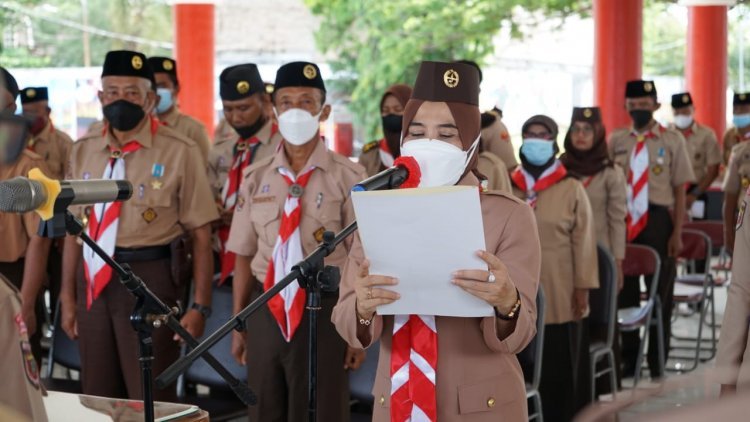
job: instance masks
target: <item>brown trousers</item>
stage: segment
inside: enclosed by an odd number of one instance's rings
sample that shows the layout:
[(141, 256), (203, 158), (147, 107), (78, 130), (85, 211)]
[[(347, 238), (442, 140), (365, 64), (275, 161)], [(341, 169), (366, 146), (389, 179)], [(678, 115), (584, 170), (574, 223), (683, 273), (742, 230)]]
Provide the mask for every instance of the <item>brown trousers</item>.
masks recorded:
[[(39, 369), (41, 368), (43, 351), (41, 345), (43, 324), (45, 320), (45, 311), (43, 297), (43, 292), (40, 292), (35, 307), (35, 312), (37, 323), (37, 328), (33, 335), (29, 337), (29, 343), (32, 349), (32, 353)], [(0, 262), (0, 274), (3, 274), (20, 292), (22, 284), (24, 271), (25, 259), (21, 258), (14, 262)]]
[[(247, 320), (247, 350), (248, 384), (258, 397), (257, 405), (249, 407), (249, 422), (294, 422), (307, 420), (308, 396), (308, 317), (306, 312), (292, 340), (288, 343), (283, 339), (279, 326), (265, 305)], [(322, 308), (318, 313), (317, 420), (331, 422), (348, 422), (350, 417), (348, 373), (343, 369), (347, 343), (338, 335), (331, 319), (332, 310), (337, 301), (337, 293), (322, 297)], [(253, 301), (261, 293), (257, 290), (252, 296)]]
[[(142, 389), (139, 359), (139, 343), (137, 334), (131, 325), (129, 319), (135, 305), (135, 298), (120, 282), (119, 278), (115, 274), (100, 295), (93, 303), (91, 309), (86, 310), (86, 296), (82, 265), (79, 265), (77, 288), (77, 318), (82, 367), (81, 380), (84, 394), (116, 398), (142, 399)], [(144, 280), (148, 288), (168, 306), (174, 306), (180, 297), (180, 290), (173, 284), (170, 274), (170, 258), (152, 261), (134, 262), (128, 263), (133, 271)], [(167, 327), (160, 327), (152, 332), (154, 359), (152, 365), (153, 378), (157, 376), (179, 357), (179, 344), (172, 340), (173, 333)], [(162, 390), (154, 388), (154, 399), (161, 401), (176, 401), (176, 390), (174, 384)]]

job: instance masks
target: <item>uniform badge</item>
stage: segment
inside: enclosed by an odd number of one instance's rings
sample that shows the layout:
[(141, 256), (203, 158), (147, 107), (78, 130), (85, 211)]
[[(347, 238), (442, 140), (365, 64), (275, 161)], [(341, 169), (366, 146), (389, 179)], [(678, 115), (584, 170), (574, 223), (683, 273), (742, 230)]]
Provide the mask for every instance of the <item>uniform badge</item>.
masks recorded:
[(239, 94), (244, 94), (248, 93), (250, 89), (250, 85), (249, 82), (242, 80), (244, 81), (239, 81), (236, 86), (236, 89)]
[(746, 188), (750, 187), (750, 178), (746, 177), (748, 176), (743, 176), (741, 180), (741, 184), (743, 189), (748, 189)]
[(735, 227), (735, 231), (739, 230), (741, 227), (744, 219), (744, 215), (747, 207), (747, 201), (745, 200), (744, 199), (740, 207), (737, 220)]
[(664, 158), (660, 156), (661, 157), (657, 157), (656, 162), (661, 165), (665, 164), (664, 163)]
[(140, 184), (138, 187), (138, 197), (139, 199), (143, 199), (145, 191), (145, 186), (144, 184)]
[(246, 201), (244, 196), (238, 196), (238, 198), (236, 208), (237, 211), (240, 211), (243, 207)]
[(20, 313), (17, 313), (14, 318), (15, 324), (19, 334), (22, 339), (20, 343), (21, 354), (24, 366), (24, 369), (29, 383), (37, 389), (39, 388), (39, 372), (31, 350), (31, 346), (28, 340), (28, 333), (27, 328)]
[(645, 82), (643, 86), (645, 92), (651, 92), (653, 89), (653, 84), (650, 82)]
[(379, 143), (377, 141), (373, 141), (363, 146), (362, 151), (364, 153), (366, 153), (378, 147)]
[(303, 74), (306, 78), (311, 80), (315, 78), (317, 75), (317, 71), (313, 65), (309, 64), (303, 67)]
[(89, 180), (91, 176), (91, 173), (89, 172), (84, 172), (83, 175), (83, 180)]
[(455, 88), (459, 83), (460, 78), (458, 72), (452, 69), (449, 69), (444, 73), (443, 78), (444, 84), (449, 88)]
[(326, 232), (325, 227), (321, 227), (318, 229), (313, 233), (315, 241), (319, 243), (320, 243), (323, 241), (325, 230)]
[(157, 180), (153, 180), (150, 184), (151, 184), (151, 188), (154, 190), (159, 190), (162, 188), (163, 184), (161, 181)]
[(33, 98), (36, 96), (36, 92), (35, 89), (31, 88), (30, 88), (26, 90), (26, 96), (29, 98)]
[(270, 185), (268, 184), (264, 185), (263, 184), (261, 191), (263, 193), (268, 193), (270, 189)]
[(682, 103), (684, 104), (688, 104), (690, 99), (690, 97), (686, 94), (685, 93), (682, 97)]
[(131, 64), (134, 69), (139, 70), (143, 67), (143, 62), (140, 56), (134, 55), (131, 60)]
[(248, 145), (247, 142), (241, 142), (236, 145), (237, 152), (238, 151), (242, 151), (246, 150)]
[(143, 212), (142, 216), (144, 220), (145, 221), (150, 224), (153, 221), (158, 217), (157, 213), (151, 208), (149, 208)]
[(168, 59), (165, 59), (162, 64), (164, 70), (169, 71), (173, 70), (174, 66), (172, 61)]
[(593, 114), (591, 109), (587, 108), (583, 110), (583, 116), (586, 118), (591, 118), (591, 117)]
[(288, 191), (290, 196), (297, 198), (301, 197), (304, 192), (304, 188), (300, 185), (296, 183), (295, 183), (291, 185), (290, 186)]
[(653, 173), (658, 176), (659, 175), (662, 173), (663, 169), (660, 165), (656, 165), (652, 167), (652, 169)]
[(163, 177), (165, 169), (164, 165), (163, 164), (155, 163), (152, 167), (152, 176), (156, 178), (158, 178)]

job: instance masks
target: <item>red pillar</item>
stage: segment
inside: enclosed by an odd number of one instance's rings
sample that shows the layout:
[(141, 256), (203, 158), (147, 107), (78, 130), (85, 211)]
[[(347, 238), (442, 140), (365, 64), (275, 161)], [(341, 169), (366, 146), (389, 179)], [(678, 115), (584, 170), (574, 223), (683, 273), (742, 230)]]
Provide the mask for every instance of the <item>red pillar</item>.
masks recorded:
[(175, 58), (178, 64), (178, 76), (181, 87), (179, 102), (182, 111), (204, 123), (209, 133), (213, 133), (214, 119), (213, 101), (214, 97), (214, 5), (212, 0), (197, 1), (177, 0), (173, 8), (174, 18)]
[(692, 96), (695, 104), (695, 114), (696, 120), (711, 127), (715, 131), (720, 143), (726, 126), (726, 91), (728, 80), (728, 41), (727, 6), (690, 6), (689, 11), (687, 42), (686, 85)]
[(624, 106), (625, 83), (629, 80), (641, 78), (642, 54), (642, 18), (643, 0), (594, 0), (593, 7), (595, 26), (594, 72), (595, 102), (602, 110), (602, 118), (608, 131), (628, 125), (630, 120)]

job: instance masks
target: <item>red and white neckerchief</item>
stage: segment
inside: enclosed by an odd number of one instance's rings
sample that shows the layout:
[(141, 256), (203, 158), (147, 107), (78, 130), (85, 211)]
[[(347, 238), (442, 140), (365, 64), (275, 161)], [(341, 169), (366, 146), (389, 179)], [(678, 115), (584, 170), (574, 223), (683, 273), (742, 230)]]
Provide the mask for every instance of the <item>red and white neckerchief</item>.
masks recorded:
[[(115, 201), (110, 203), (96, 204), (92, 207), (87, 228), (87, 233), (111, 258), (114, 254), (122, 202)], [(84, 272), (86, 284), (86, 297), (88, 310), (110, 281), (112, 274), (112, 269), (85, 243), (83, 248)], [(109, 146), (110, 152), (110, 158), (101, 179), (121, 180), (126, 179), (125, 170), (125, 156), (140, 149), (141, 145), (136, 141), (130, 141), (119, 150)]]
[(378, 153), (379, 151), (379, 156), (383, 165), (387, 168), (389, 168), (393, 166), (395, 158), (394, 157), (388, 146), (385, 137), (379, 141), (379, 146)]
[(520, 189), (526, 193), (526, 202), (535, 210), (538, 193), (557, 183), (567, 175), (567, 171), (560, 160), (555, 160), (555, 162), (541, 174), (539, 178), (535, 180), (532, 175), (520, 166), (512, 173), (511, 178), (515, 185)]
[[(256, 149), (261, 141), (255, 136), (245, 140), (239, 139), (234, 147), (232, 163), (226, 180), (221, 193), (222, 207), (228, 211), (233, 211), (237, 203), (237, 197), (244, 169), (248, 167), (253, 162)], [(220, 245), (220, 263), (221, 269), (218, 284), (222, 285), (233, 272), (235, 263), (235, 254), (225, 248), (229, 237), (230, 226), (221, 226), (217, 233)], [(277, 130), (276, 125), (272, 125), (270, 137), (273, 137)]]
[[(301, 236), (299, 227), (302, 213), (300, 198), (316, 167), (312, 166), (295, 177), (292, 171), (283, 167), (277, 169), (290, 188), (285, 203), (279, 231), (270, 261), (264, 283), (264, 289), (267, 291), (285, 277), (291, 271), (291, 267), (296, 264), (304, 258), (302, 249)], [(306, 293), (297, 283), (291, 283), (278, 294), (272, 297), (268, 302), (269, 309), (277, 322), (284, 338), (287, 342), (291, 340), (302, 319), (304, 311)], [(296, 191), (296, 195), (291, 194)]]
[(391, 421), (399, 422), (414, 421), (437, 421), (436, 388), (436, 375), (438, 352), (438, 341), (435, 317), (422, 315), (395, 315), (392, 342), (391, 365), (390, 369), (391, 381), (391, 404), (390, 409)]
[(583, 184), (586, 189), (591, 183), (596, 175), (597, 174), (589, 176), (581, 182), (583, 183)]
[(629, 168), (627, 180), (627, 214), (626, 218), (627, 226), (627, 239), (629, 243), (634, 240), (646, 226), (648, 219), (648, 201), (649, 197), (648, 190), (649, 160), (648, 147), (647, 149), (646, 140), (655, 136), (651, 131), (644, 135), (639, 135), (633, 132), (630, 136), (635, 136), (637, 140), (635, 145), (631, 152), (629, 163)]

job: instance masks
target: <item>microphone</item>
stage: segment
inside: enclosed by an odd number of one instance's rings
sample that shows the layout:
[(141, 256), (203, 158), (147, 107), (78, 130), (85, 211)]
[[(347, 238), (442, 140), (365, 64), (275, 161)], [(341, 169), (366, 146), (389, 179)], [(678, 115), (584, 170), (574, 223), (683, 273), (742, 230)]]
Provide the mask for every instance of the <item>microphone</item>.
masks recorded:
[(58, 181), (46, 177), (37, 167), (29, 171), (29, 178), (19, 177), (0, 182), (0, 212), (22, 213), (36, 211), (44, 221), (49, 220), (53, 217), (55, 203), (58, 198), (66, 200), (66, 206), (80, 204), (104, 203), (128, 200), (132, 195), (132, 184), (126, 180), (72, 180)]
[(412, 156), (400, 156), (394, 162), (394, 166), (380, 172), (355, 185), (352, 189), (353, 192), (381, 190), (388, 190), (398, 188), (413, 188), (419, 185), (421, 177), (421, 172), (417, 162)]

